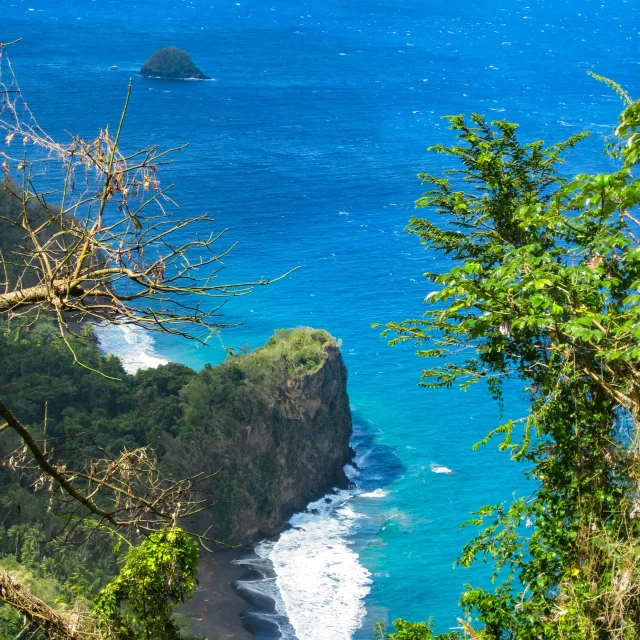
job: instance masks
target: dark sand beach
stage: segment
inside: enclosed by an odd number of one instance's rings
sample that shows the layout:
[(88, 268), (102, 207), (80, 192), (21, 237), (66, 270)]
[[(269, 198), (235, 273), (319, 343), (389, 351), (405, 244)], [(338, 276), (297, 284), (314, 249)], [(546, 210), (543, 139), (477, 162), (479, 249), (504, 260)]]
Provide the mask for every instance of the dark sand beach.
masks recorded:
[(193, 599), (181, 607), (181, 613), (190, 620), (190, 633), (213, 640), (275, 640), (281, 637), (276, 619), (269, 614), (275, 614), (275, 602), (268, 596), (252, 588), (251, 582), (263, 580), (264, 575), (247, 565), (235, 564), (234, 560), (245, 559), (252, 554), (251, 549), (246, 547), (235, 549), (227, 549), (201, 555), (199, 567), (199, 584)]
[(199, 570), (199, 586), (192, 600), (181, 611), (191, 619), (191, 631), (196, 635), (207, 637), (211, 640), (250, 640), (255, 636), (243, 626), (241, 616), (249, 604), (238, 595), (234, 587), (235, 582), (246, 576), (247, 568), (231, 563), (246, 553), (243, 549), (229, 549), (201, 555)]

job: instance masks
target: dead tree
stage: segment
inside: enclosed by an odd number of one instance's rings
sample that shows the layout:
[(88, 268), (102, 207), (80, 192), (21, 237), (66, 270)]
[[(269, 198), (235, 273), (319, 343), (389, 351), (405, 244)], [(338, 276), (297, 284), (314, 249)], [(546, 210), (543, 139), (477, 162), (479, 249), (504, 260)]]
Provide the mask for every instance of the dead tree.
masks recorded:
[[(221, 280), (224, 261), (234, 244), (223, 246), (225, 230), (216, 228), (214, 219), (206, 213), (195, 217), (176, 218), (168, 187), (160, 184), (159, 171), (176, 149), (161, 151), (156, 144), (131, 154), (120, 147), (132, 84), (128, 86), (124, 108), (114, 133), (105, 127), (92, 141), (71, 135), (65, 143), (55, 141), (41, 129), (23, 97), (7, 55), (6, 44), (0, 43), (0, 130), (5, 133), (0, 162), (5, 177), (0, 185), (15, 203), (0, 215), (0, 228), (10, 229), (18, 241), (0, 256), (0, 318), (29, 325), (44, 316), (53, 316), (62, 338), (81, 367), (69, 335), (86, 322), (131, 325), (205, 342), (223, 327), (219, 309), (227, 298), (246, 294), (277, 279), (258, 279), (248, 283)], [(10, 400), (0, 399), (0, 438), (12, 433), (18, 444), (7, 464), (15, 469), (28, 470), (34, 479), (34, 488), (47, 488), (61, 513), (70, 514), (64, 536), (90, 536), (103, 531), (153, 532), (198, 512), (206, 504), (194, 498), (195, 486), (205, 478), (171, 479), (160, 472), (153, 452), (145, 447), (122, 452), (116, 457), (96, 456), (71, 467), (53, 455), (44, 436), (39, 438), (10, 411)], [(0, 599), (16, 608), (49, 638), (84, 638), (89, 636), (59, 612), (50, 609), (4, 572), (0, 576)], [(48, 188), (56, 175), (61, 179), (59, 189)]]
[[(220, 281), (225, 259), (234, 245), (219, 249), (227, 230), (215, 228), (215, 220), (206, 213), (195, 217), (177, 218), (167, 191), (159, 182), (158, 171), (175, 149), (160, 151), (156, 145), (126, 155), (119, 146), (131, 90), (130, 82), (119, 125), (113, 134), (106, 128), (91, 142), (73, 135), (65, 145), (55, 142), (38, 127), (15, 84), (3, 84), (0, 76), (0, 93), (4, 92), (4, 102), (0, 111), (0, 129), (5, 131), (5, 150), (0, 153), (5, 177), (3, 188), (18, 202), (12, 213), (0, 215), (1, 222), (20, 232), (20, 243), (0, 259), (0, 283), (0, 313), (10, 319), (25, 316), (35, 320), (43, 313), (54, 315), (64, 340), (71, 326), (86, 321), (136, 325), (150, 331), (159, 331), (205, 342), (222, 327), (219, 311), (223, 300), (249, 293), (255, 286), (264, 286), (278, 279), (259, 279), (252, 282)], [(61, 175), (62, 186), (59, 190), (42, 192), (44, 168), (48, 179), (53, 168)], [(0, 47), (0, 64), (10, 69), (4, 48)], [(8, 178), (17, 175), (16, 183)], [(10, 279), (10, 271), (18, 275)]]

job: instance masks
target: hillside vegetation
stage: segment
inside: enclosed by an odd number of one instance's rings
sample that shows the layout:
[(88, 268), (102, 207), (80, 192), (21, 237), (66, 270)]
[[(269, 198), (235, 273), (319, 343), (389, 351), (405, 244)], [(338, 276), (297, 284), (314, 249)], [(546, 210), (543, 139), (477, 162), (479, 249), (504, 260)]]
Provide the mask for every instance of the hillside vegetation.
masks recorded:
[[(56, 449), (59, 462), (67, 456), (116, 456), (124, 449), (150, 444), (159, 456), (161, 470), (192, 474), (199, 460), (209, 461), (214, 478), (207, 482), (207, 491), (215, 494), (215, 503), (191, 527), (210, 526), (210, 536), (223, 540), (234, 532), (239, 542), (237, 517), (242, 519), (240, 531), (250, 529), (247, 523), (264, 518), (275, 526), (283, 526), (281, 475), (288, 470), (281, 468), (273, 448), (254, 453), (242, 437), (248, 425), (276, 415), (282, 402), (296, 407), (301, 381), (318, 373), (337, 343), (326, 331), (305, 328), (277, 331), (264, 347), (249, 353), (229, 356), (224, 364), (198, 372), (174, 363), (128, 375), (117, 358), (101, 356), (90, 326), (72, 341), (75, 350), (84, 363), (112, 378), (98, 375), (78, 366), (52, 324), (42, 321), (32, 327), (10, 328), (0, 322), (0, 397), (10, 398), (14, 412), (40, 436), (46, 420), (46, 436)], [(14, 472), (7, 466), (0, 468), (0, 565), (52, 606), (74, 602), (79, 593), (89, 597), (113, 578), (118, 569), (118, 554), (113, 554), (107, 538), (93, 537), (80, 546), (51, 543), (65, 525), (50, 508), (47, 490), (34, 491), (32, 475)], [(0, 441), (0, 456), (7, 461), (18, 442), (7, 433)], [(4, 605), (0, 617), (7, 618), (7, 635), (20, 618)], [(299, 415), (296, 424), (302, 425), (308, 416)], [(262, 526), (259, 520), (252, 530), (254, 536)], [(283, 431), (278, 437), (289, 438)]]

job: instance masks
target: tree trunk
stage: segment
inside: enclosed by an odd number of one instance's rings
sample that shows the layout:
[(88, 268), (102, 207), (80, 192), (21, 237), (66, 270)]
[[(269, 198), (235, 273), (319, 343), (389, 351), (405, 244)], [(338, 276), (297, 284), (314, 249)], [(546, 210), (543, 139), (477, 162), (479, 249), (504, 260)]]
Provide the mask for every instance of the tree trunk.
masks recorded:
[(0, 569), (0, 600), (13, 607), (43, 633), (49, 640), (86, 640), (90, 637), (94, 639), (99, 638), (101, 634), (95, 632), (89, 633), (81, 629), (81, 613), (71, 612), (65, 615), (51, 608), (45, 603), (36, 597), (24, 586), (12, 577), (5, 571)]

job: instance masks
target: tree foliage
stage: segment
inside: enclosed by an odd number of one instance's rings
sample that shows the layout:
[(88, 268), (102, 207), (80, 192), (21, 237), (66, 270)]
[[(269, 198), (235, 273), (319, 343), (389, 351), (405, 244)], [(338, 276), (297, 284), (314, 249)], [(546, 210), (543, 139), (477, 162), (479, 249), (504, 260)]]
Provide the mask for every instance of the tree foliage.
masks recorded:
[(485, 380), (495, 398), (503, 401), (504, 382), (509, 379), (526, 393), (530, 403), (525, 416), (511, 416), (480, 443), (501, 435), (500, 448), (522, 463), (537, 487), (533, 495), (506, 505), (483, 506), (468, 524), (482, 530), (464, 549), (459, 563), (466, 567), (479, 558), (493, 561), (495, 589), (467, 586), (461, 600), (466, 619), (462, 633), (485, 639), (533, 639), (640, 638), (640, 559), (638, 423), (640, 415), (640, 247), (637, 241), (640, 182), (634, 172), (640, 148), (640, 102), (627, 101), (607, 153), (617, 166), (611, 173), (563, 178), (558, 166), (584, 135), (547, 147), (540, 141), (521, 145), (515, 124), (502, 121), (488, 123), (481, 115), (448, 117), (458, 143), (431, 148), (460, 164), (443, 176), (421, 175), (429, 189), (416, 205), (437, 215), (411, 218), (408, 230), (430, 249), (448, 258), (452, 266), (443, 273), (425, 274), (434, 289), (425, 297), (429, 309), (422, 318), (386, 325), (385, 335), (396, 333), (391, 342), (416, 341), (420, 355), (431, 361), (421, 376), (426, 387), (463, 386)]
[(96, 611), (106, 625), (115, 631), (114, 635), (125, 640), (139, 638), (158, 640), (179, 640), (181, 633), (172, 615), (174, 606), (192, 596), (195, 591), (199, 550), (192, 537), (177, 527), (152, 534), (137, 546), (131, 548), (117, 577), (101, 591), (96, 600)]

